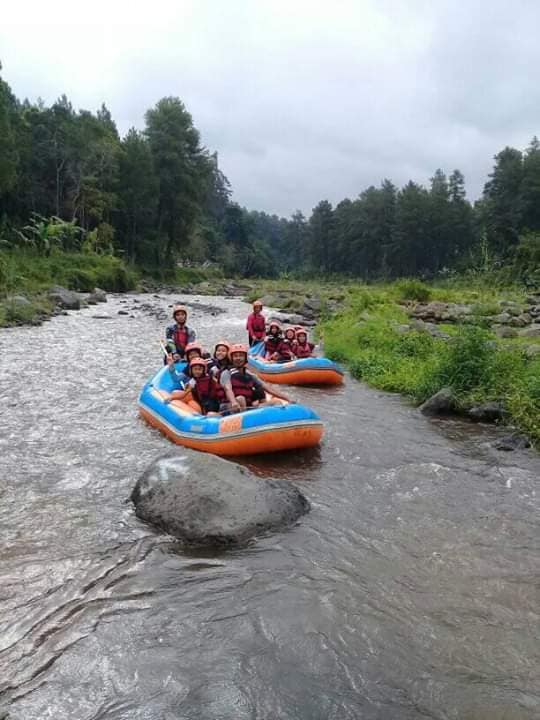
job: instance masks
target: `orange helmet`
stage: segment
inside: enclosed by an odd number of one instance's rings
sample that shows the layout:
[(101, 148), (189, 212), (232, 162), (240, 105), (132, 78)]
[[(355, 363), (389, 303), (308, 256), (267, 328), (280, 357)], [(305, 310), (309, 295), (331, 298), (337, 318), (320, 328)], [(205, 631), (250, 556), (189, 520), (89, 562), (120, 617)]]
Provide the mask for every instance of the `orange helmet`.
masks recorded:
[(197, 365), (202, 366), (206, 373), (207, 365), (207, 361), (202, 358), (198, 357), (196, 357), (191, 360), (188, 367), (192, 368)]
[(174, 304), (173, 309), (172, 316), (174, 320), (176, 313), (180, 312), (180, 311), (185, 313), (187, 319), (188, 312), (186, 307), (182, 305), (178, 304)]
[(275, 320), (271, 320), (268, 326), (268, 328), (269, 332), (271, 330), (273, 326), (277, 327), (278, 331), (281, 332), (282, 332), (282, 327), (279, 321)]
[(220, 340), (215, 344), (214, 349), (214, 354), (218, 347), (222, 346), (226, 348), (228, 354), (230, 351), (231, 344), (224, 340)]
[(232, 355), (235, 353), (243, 353), (245, 356), (245, 360), (247, 364), (248, 349), (246, 345), (240, 343), (236, 343), (231, 345), (229, 351), (229, 359), (232, 360)]
[(263, 304), (261, 300), (255, 300), (252, 305), (253, 309), (254, 309), (257, 307), (263, 308)]
[(196, 342), (191, 342), (193, 343), (190, 343), (186, 346), (185, 351), (186, 357), (189, 352), (190, 352), (194, 350), (197, 350), (201, 356), (203, 350), (201, 345), (200, 344)]

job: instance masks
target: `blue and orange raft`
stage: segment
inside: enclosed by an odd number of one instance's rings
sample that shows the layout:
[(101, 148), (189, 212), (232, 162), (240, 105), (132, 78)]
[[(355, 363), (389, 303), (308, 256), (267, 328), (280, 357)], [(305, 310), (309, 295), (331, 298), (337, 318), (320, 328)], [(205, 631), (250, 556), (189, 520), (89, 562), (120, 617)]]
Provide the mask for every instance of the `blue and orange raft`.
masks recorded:
[[(322, 421), (314, 411), (300, 404), (290, 404), (270, 405), (227, 416), (205, 416), (200, 413), (200, 408), (194, 400), (187, 402), (175, 400), (169, 403), (165, 402), (176, 387), (175, 379), (165, 366), (143, 387), (139, 399), (139, 413), (152, 426), (157, 428), (173, 442), (193, 449), (225, 456), (263, 453), (316, 446), (321, 440), (324, 429)], [(177, 369), (182, 370), (184, 364), (178, 364)]]
[(337, 385), (343, 382), (344, 374), (339, 365), (327, 358), (314, 357), (294, 360), (289, 362), (280, 363), (276, 362), (269, 362), (264, 359), (264, 342), (251, 346), (248, 356), (249, 369), (258, 375), (263, 381), (278, 384), (301, 385)]

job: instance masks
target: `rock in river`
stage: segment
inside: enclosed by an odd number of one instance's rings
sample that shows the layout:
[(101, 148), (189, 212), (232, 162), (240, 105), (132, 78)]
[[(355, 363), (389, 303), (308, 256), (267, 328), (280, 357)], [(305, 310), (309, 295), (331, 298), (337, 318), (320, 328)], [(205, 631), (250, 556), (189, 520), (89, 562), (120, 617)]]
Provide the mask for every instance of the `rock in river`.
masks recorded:
[(79, 294), (69, 290), (60, 286), (55, 286), (50, 289), (48, 294), (50, 299), (55, 302), (59, 306), (64, 309), (78, 310), (81, 306), (81, 300)]
[(456, 408), (456, 400), (451, 388), (443, 388), (434, 395), (425, 401), (419, 408), (422, 413), (429, 416), (448, 414), (455, 412)]
[(484, 422), (488, 423), (495, 422), (502, 420), (508, 415), (502, 403), (494, 401), (489, 401), (471, 408), (468, 412), (470, 418), (477, 422)]
[(212, 455), (182, 449), (181, 454), (161, 458), (151, 464), (139, 479), (131, 495), (137, 516), (185, 542), (200, 545), (228, 545), (243, 542), (257, 535), (289, 526), (310, 509), (309, 501), (293, 484), (282, 480), (267, 480), (255, 476), (244, 467)]

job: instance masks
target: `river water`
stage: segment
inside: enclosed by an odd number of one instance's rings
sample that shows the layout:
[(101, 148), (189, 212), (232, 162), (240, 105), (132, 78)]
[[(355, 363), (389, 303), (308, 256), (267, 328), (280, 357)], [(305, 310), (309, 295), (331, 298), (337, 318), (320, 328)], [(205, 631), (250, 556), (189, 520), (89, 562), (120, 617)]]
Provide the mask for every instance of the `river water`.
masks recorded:
[[(351, 380), (342, 389), (290, 389), (291, 396), (317, 409), (328, 430), (320, 449), (249, 460), (249, 465), (261, 475), (286, 478), (298, 485), (312, 501), (312, 511), (292, 529), (230, 553), (187, 551), (137, 520), (127, 499), (140, 473), (156, 456), (179, 450), (137, 418), (136, 399), (142, 384), (160, 365), (158, 342), (165, 322), (139, 308), (149, 301), (165, 309), (175, 298), (131, 295), (55, 319), (41, 327), (0, 330), (0, 719), (6, 711), (11, 720), (106, 720), (401, 719), (540, 718), (539, 565), (538, 494), (540, 457), (532, 451), (502, 454), (490, 446), (500, 430), (460, 422), (428, 420), (400, 398), (373, 390)], [(243, 339), (247, 306), (237, 299), (190, 297), (190, 319), (202, 340)], [(213, 315), (196, 303), (215, 303), (227, 312)], [(127, 308), (133, 317), (116, 313)]]

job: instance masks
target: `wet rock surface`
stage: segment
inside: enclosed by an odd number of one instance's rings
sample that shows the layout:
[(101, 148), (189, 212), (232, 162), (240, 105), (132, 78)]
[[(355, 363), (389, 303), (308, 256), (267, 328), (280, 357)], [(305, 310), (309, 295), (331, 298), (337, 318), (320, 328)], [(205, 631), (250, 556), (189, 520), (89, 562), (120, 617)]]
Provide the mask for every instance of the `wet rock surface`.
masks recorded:
[(531, 445), (529, 438), (521, 433), (512, 433), (496, 441), (493, 445), (497, 450), (506, 451), (511, 451), (529, 448)]
[(508, 416), (502, 403), (494, 401), (490, 401), (470, 408), (467, 413), (470, 418), (476, 422), (485, 422), (489, 423), (496, 422), (503, 420)]
[(423, 403), (419, 408), (423, 415), (434, 416), (438, 415), (451, 414), (456, 411), (456, 400), (453, 391), (449, 388), (443, 388)]
[(60, 286), (54, 286), (49, 291), (48, 295), (49, 299), (56, 303), (61, 309), (76, 310), (81, 309), (81, 298), (79, 294), (69, 290)]
[(153, 463), (143, 474), (137, 483), (131, 496), (138, 517), (188, 544), (218, 546), (237, 545), (256, 536), (288, 527), (309, 510), (309, 502), (295, 486), (285, 480), (268, 480), (257, 477), (244, 467), (211, 455), (184, 450), (180, 454), (164, 457)]

